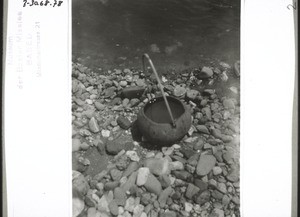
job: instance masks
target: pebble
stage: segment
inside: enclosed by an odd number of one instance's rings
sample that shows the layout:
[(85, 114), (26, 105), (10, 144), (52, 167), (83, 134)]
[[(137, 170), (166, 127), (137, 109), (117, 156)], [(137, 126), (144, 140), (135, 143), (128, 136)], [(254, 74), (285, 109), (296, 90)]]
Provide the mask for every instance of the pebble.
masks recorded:
[(229, 197), (225, 194), (222, 199), (222, 204), (225, 206), (229, 204), (231, 200), (230, 197)]
[(94, 133), (98, 133), (100, 131), (99, 126), (96, 119), (93, 117), (92, 117), (89, 122), (89, 129)]
[(98, 191), (102, 191), (104, 188), (104, 184), (101, 182), (100, 182), (96, 184), (96, 188)]
[(147, 215), (153, 208), (153, 205), (151, 204), (149, 204), (145, 207), (144, 211)]
[(190, 183), (189, 183), (187, 188), (186, 191), (185, 195), (188, 199), (192, 199), (193, 196), (197, 194), (200, 190), (200, 188)]
[(119, 206), (118, 209), (118, 214), (121, 215), (125, 212), (124, 208), (121, 206)]
[(216, 158), (212, 155), (206, 155), (202, 154), (199, 159), (196, 170), (197, 175), (201, 176), (205, 176), (206, 175), (212, 170), (216, 163)]
[(178, 179), (180, 179), (186, 181), (190, 180), (192, 176), (188, 171), (182, 170), (180, 171), (174, 171), (172, 172), (174, 176)]
[(80, 150), (81, 146), (81, 141), (78, 139), (72, 139), (72, 152), (76, 152)]
[(236, 204), (237, 205), (241, 204), (240, 203), (240, 201), (239, 197), (235, 196), (232, 197), (232, 202)]
[(122, 81), (119, 82), (119, 85), (122, 87), (126, 87), (127, 85), (127, 81), (122, 80)]
[(184, 166), (182, 162), (178, 161), (172, 161), (174, 162), (170, 162), (169, 165), (170, 170), (184, 170)]
[(136, 98), (134, 98), (130, 100), (130, 106), (133, 107), (137, 106), (139, 104), (140, 100)]
[(134, 162), (131, 162), (125, 170), (122, 175), (127, 177), (128, 176), (130, 175), (139, 168), (139, 164), (138, 163), (133, 161)]
[(216, 165), (213, 169), (213, 174), (216, 176), (221, 174), (222, 172), (222, 168), (217, 166)]
[(102, 129), (101, 134), (104, 138), (108, 138), (110, 135), (110, 131), (108, 130), (103, 130)]
[(171, 185), (171, 180), (169, 176), (165, 174), (161, 176), (159, 176), (159, 180), (163, 188), (165, 188)]
[(155, 157), (155, 153), (153, 152), (147, 152), (145, 156), (145, 158), (154, 158)]
[(196, 128), (198, 131), (198, 132), (206, 134), (210, 134), (209, 130), (208, 129), (205, 125), (197, 125)]
[(177, 216), (176, 212), (171, 211), (167, 211), (164, 213), (162, 213), (158, 216), (161, 217), (176, 217)]
[(199, 95), (199, 91), (195, 90), (191, 89), (193, 90), (189, 90), (189, 88), (186, 93), (187, 98), (191, 100), (195, 100), (198, 95)]
[(83, 200), (79, 198), (72, 198), (72, 213), (74, 217), (75, 215), (75, 217), (80, 215), (80, 212), (81, 214), (84, 209), (85, 205), (85, 204)]
[(172, 146), (170, 147), (164, 147), (162, 148), (162, 152), (165, 156), (169, 156), (173, 154), (175, 148)]
[(124, 150), (128, 150), (133, 148), (133, 143), (128, 141), (122, 141), (122, 138), (118, 139), (112, 140), (108, 140), (106, 145), (106, 149), (109, 154), (115, 155), (117, 154), (124, 149)]
[(174, 150), (180, 149), (182, 147), (178, 144), (175, 144), (171, 146), (175, 149)]
[(144, 206), (141, 204), (139, 204), (135, 206), (133, 210), (133, 217), (140, 217), (142, 214), (144, 210)]
[(224, 161), (228, 164), (233, 164), (234, 162), (234, 155), (233, 150), (227, 150), (224, 154), (223, 152), (223, 157)]
[(104, 190), (107, 191), (115, 189), (118, 185), (119, 187), (119, 181), (108, 181), (110, 182), (106, 182), (104, 185)]
[(213, 70), (211, 68), (204, 66), (201, 70), (196, 76), (201, 79), (209, 78), (209, 77), (213, 76)]
[(209, 187), (213, 189), (216, 189), (218, 184), (218, 182), (216, 180), (212, 179), (211, 178), (208, 182)]
[(130, 100), (128, 98), (124, 98), (126, 99), (123, 99), (122, 103), (123, 107), (127, 107), (128, 103), (129, 105)]
[(116, 187), (114, 190), (114, 196), (115, 200), (119, 201), (118, 202), (118, 205), (123, 206), (124, 206), (127, 198), (125, 191), (121, 188), (120, 187)]
[(186, 171), (187, 171), (192, 174), (195, 172), (196, 169), (197, 168), (189, 164), (186, 164), (185, 167)]
[(202, 111), (206, 116), (207, 119), (210, 120), (212, 119), (212, 113), (209, 107), (204, 107), (202, 110)]
[(111, 214), (116, 215), (120, 214), (119, 213), (119, 209), (117, 204), (115, 200), (112, 200), (109, 204), (109, 209), (111, 213)]
[(87, 217), (96, 217), (97, 215), (97, 209), (94, 207), (90, 207), (89, 209), (88, 207), (87, 213)]
[(131, 123), (129, 119), (123, 116), (120, 116), (117, 118), (117, 122), (120, 127), (125, 130), (129, 129), (130, 128), (132, 123)]
[(162, 188), (160, 183), (155, 176), (150, 173), (146, 182), (144, 185), (147, 190), (151, 193), (153, 193), (157, 195), (161, 194)]
[(100, 211), (104, 211), (109, 213), (110, 212), (109, 205), (109, 201), (107, 199), (107, 195), (103, 195), (100, 199), (99, 203), (98, 201), (97, 209)]
[(211, 195), (211, 196), (217, 200), (222, 200), (222, 199), (224, 195), (224, 194), (217, 190), (214, 190)]
[(221, 80), (225, 82), (229, 79), (228, 75), (227, 75), (226, 71), (223, 71), (220, 76)]
[(85, 178), (81, 173), (77, 171), (73, 171), (72, 174), (72, 183), (73, 189), (79, 193), (79, 194), (83, 196), (86, 195), (90, 187), (89, 186), (88, 182)]
[(195, 202), (200, 205), (200, 206), (209, 201), (211, 196), (210, 191), (206, 190), (204, 191), (200, 194), (200, 195), (195, 198)]
[(126, 182), (122, 185), (121, 184), (122, 189), (126, 192), (133, 186), (135, 185), (137, 176), (137, 172), (133, 172), (129, 177)]
[(173, 190), (171, 186), (168, 187), (162, 191), (159, 195), (158, 201), (159, 203), (161, 208), (164, 208), (166, 204), (168, 197), (172, 194)]
[(131, 160), (136, 162), (140, 161), (140, 157), (138, 155), (136, 151), (127, 151), (126, 154)]
[(235, 104), (233, 100), (231, 99), (224, 99), (223, 102), (223, 106), (227, 109), (235, 109)]
[(133, 197), (129, 197), (126, 201), (124, 209), (130, 212), (133, 212), (135, 205), (135, 199)]
[(227, 192), (227, 188), (225, 183), (218, 183), (217, 186), (217, 188), (221, 193), (226, 194)]
[(190, 202), (185, 202), (184, 206), (185, 204), (185, 211), (189, 213), (193, 210), (193, 204), (189, 203)]
[(150, 173), (150, 172), (149, 168), (145, 167), (142, 167), (138, 169), (138, 172), (136, 182), (137, 186), (141, 186), (145, 184), (147, 180)]
[(121, 171), (117, 169), (112, 169), (111, 171), (110, 169), (110, 174), (112, 179), (115, 181), (120, 180), (120, 179), (122, 176), (122, 171)]
[(186, 87), (185, 89), (182, 85), (179, 85), (175, 86), (175, 87), (173, 92), (174, 96), (179, 97), (181, 97), (185, 95), (186, 93)]
[(224, 217), (224, 211), (223, 210), (218, 208), (214, 208), (212, 212), (209, 216), (210, 217)]
[(197, 186), (200, 190), (200, 192), (204, 192), (203, 191), (207, 190), (208, 186), (208, 183), (205, 182), (200, 179), (196, 178), (194, 181), (195, 186)]
[(169, 162), (167, 159), (163, 158), (159, 159), (155, 158), (149, 158), (145, 160), (144, 165), (144, 166), (149, 168), (151, 172), (152, 173), (158, 176), (165, 174), (169, 174), (170, 173)]

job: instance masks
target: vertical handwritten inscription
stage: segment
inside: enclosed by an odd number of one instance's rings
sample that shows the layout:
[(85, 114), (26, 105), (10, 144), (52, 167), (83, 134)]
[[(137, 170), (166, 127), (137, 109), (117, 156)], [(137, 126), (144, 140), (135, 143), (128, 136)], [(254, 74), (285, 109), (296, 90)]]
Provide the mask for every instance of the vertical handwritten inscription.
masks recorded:
[(24, 86), (23, 81), (23, 73), (22, 75), (23, 69), (23, 51), (22, 47), (23, 43), (23, 32), (22, 19), (23, 19), (21, 10), (17, 14), (17, 27), (16, 36), (17, 58), (17, 62), (16, 67), (17, 65), (16, 71), (18, 76), (17, 77), (18, 80), (17, 85), (19, 89), (23, 89)]
[(41, 42), (40, 26), (40, 22), (35, 22), (36, 41), (36, 58), (37, 62), (36, 77), (41, 77), (41, 48), (41, 44), (40, 40)]

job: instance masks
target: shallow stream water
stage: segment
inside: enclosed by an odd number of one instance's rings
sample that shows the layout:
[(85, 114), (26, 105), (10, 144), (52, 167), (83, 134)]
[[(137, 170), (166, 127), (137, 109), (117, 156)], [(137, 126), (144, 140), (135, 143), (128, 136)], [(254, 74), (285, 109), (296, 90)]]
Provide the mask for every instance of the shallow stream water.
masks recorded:
[(143, 53), (147, 52), (160, 72), (171, 70), (178, 71), (209, 64), (213, 64), (217, 61), (223, 61), (231, 65), (240, 57), (240, 0), (234, 0), (83, 0), (72, 0), (72, 53), (74, 59), (81, 58), (90, 67), (96, 70), (102, 70), (127, 67), (142, 68), (141, 57)]

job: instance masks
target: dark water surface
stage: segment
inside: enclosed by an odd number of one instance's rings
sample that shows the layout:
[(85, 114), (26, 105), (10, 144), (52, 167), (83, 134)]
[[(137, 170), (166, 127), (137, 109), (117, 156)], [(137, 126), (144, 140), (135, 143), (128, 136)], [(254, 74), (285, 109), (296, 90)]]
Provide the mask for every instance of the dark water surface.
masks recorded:
[(83, 58), (86, 63), (93, 68), (111, 69), (121, 67), (137, 67), (142, 68), (141, 55), (145, 52), (149, 54), (158, 70), (180, 70), (198, 66), (202, 63), (212, 63), (212, 61), (224, 61), (231, 65), (237, 60), (239, 60), (240, 38), (240, 0), (73, 0), (72, 13), (72, 20), (73, 58)]

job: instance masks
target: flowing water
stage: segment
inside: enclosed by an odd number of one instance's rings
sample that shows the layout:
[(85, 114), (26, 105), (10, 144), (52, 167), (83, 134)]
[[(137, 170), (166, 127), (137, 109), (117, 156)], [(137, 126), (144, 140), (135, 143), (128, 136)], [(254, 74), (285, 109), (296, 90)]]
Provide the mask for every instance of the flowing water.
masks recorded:
[(234, 0), (83, 0), (73, 0), (72, 5), (72, 47), (73, 59), (79, 59), (95, 70), (129, 67), (141, 68), (141, 57), (144, 52), (148, 53), (159, 71), (178, 70), (176, 71), (197, 67), (202, 64), (211, 64), (218, 61), (223, 61), (232, 65), (240, 57), (240, 0)]

